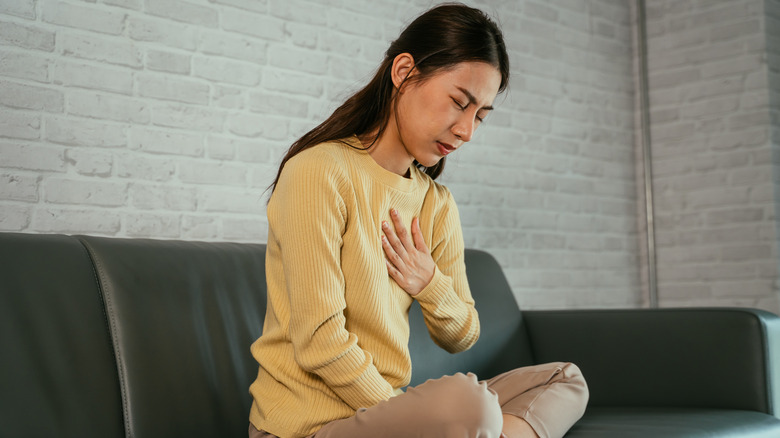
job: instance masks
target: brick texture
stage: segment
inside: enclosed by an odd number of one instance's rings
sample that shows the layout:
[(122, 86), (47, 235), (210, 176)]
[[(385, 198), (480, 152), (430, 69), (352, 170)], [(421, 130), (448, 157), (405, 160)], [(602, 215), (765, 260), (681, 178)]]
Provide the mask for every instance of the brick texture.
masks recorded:
[[(21, 0), (0, 2), (0, 231), (84, 233), (97, 235), (261, 242), (267, 238), (265, 203), (281, 155), (294, 139), (315, 125), (373, 72), (385, 49), (405, 23), (432, 4), (428, 1), (330, 0)], [(614, 0), (499, 1), (475, 0), (469, 1), (500, 20), (509, 45), (513, 76), (509, 92), (496, 101), (497, 108), (470, 144), (451, 157), (442, 180), (458, 200), (467, 245), (489, 251), (498, 258), (522, 308), (634, 307), (642, 304), (639, 206), (635, 149), (635, 78), (631, 3)], [(764, 18), (760, 1), (686, 2), (652, 1), (653, 71), (658, 203), (664, 232), (659, 232), (663, 265), (693, 266), (695, 274), (662, 270), (665, 304), (755, 304), (768, 308), (776, 246), (765, 241), (774, 238), (774, 195), (770, 186), (774, 166), (752, 167), (768, 156), (770, 138), (766, 66), (762, 63)], [(727, 288), (747, 265), (750, 272), (744, 287)], [(712, 287), (684, 278), (720, 278), (735, 275)], [(689, 138), (692, 130), (724, 134)], [(703, 244), (709, 238), (725, 243)]]
[(779, 59), (780, 1), (733, 0), (728, 2), (652, 0), (647, 2), (649, 78), (656, 220), (659, 302), (661, 306), (721, 305), (758, 307), (776, 312), (780, 310), (778, 283), (777, 188), (778, 174), (777, 100)]

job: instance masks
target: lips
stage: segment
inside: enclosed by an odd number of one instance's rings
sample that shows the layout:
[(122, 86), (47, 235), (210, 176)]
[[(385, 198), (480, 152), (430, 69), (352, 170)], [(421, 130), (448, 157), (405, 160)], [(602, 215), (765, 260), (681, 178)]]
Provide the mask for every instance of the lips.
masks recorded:
[(446, 143), (438, 142), (437, 140), (437, 146), (439, 150), (439, 151), (442, 155), (446, 155), (454, 151), (456, 148)]

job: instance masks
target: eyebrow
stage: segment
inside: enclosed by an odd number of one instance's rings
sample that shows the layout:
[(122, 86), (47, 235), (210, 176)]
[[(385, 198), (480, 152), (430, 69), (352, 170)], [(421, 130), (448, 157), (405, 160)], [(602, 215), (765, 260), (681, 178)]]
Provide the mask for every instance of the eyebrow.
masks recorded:
[[(473, 94), (463, 87), (457, 86), (456, 88), (466, 95), (466, 96), (470, 103), (476, 105), (477, 101)], [(480, 109), (491, 111), (490, 110), (494, 110), (493, 106), (485, 106)]]

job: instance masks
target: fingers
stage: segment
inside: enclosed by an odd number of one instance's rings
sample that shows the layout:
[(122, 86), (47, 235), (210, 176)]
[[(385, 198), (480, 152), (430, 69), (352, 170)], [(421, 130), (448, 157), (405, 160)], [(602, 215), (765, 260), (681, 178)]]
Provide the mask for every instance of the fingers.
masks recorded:
[(386, 236), (383, 235), (381, 239), (383, 248), (386, 255), (386, 260), (385, 260), (389, 275), (400, 285), (404, 285), (406, 281), (404, 275), (398, 267), (403, 266), (403, 261), (402, 259), (393, 248), (389, 242)]
[(411, 226), (411, 238), (401, 220), (400, 216), (394, 208), (391, 213), (391, 215), (394, 227), (392, 227), (385, 221), (382, 222), (382, 227), (385, 234), (393, 249), (401, 255), (412, 252), (413, 249), (427, 253), (429, 252), (423, 237), (419, 222), (419, 218), (413, 218)]
[(382, 235), (381, 239), (383, 248), (386, 255), (387, 260), (395, 266), (399, 266), (403, 261), (401, 257), (393, 246), (390, 242), (387, 236)]
[(417, 250), (420, 251), (428, 252), (428, 249), (423, 238), (422, 232), (420, 228), (419, 222), (419, 218), (415, 217), (412, 222), (411, 229), (414, 245)]
[(403, 223), (399, 213), (396, 209), (391, 209), (391, 217), (395, 230), (397, 236), (399, 241), (403, 244), (405, 248), (409, 248), (412, 246), (412, 242), (406, 228)]
[(382, 237), (382, 244), (386, 257), (386, 262), (389, 274), (400, 285), (404, 285), (407, 283), (404, 273), (408, 268), (410, 252), (414, 250), (415, 246), (410, 242), (409, 235), (401, 221), (400, 216), (395, 209), (391, 209), (391, 216), (393, 223), (393, 227), (386, 221), (382, 221), (382, 229), (384, 234)]
[[(407, 254), (406, 247), (397, 235), (398, 230), (394, 230), (386, 221), (382, 221), (382, 228), (384, 233), (383, 240), (388, 242), (390, 247), (394, 253), (402, 257)], [(386, 253), (388, 248), (385, 248)]]
[(386, 260), (386, 264), (388, 269), (388, 272), (393, 279), (400, 285), (404, 283), (404, 277), (402, 273), (388, 260)]
[(408, 232), (396, 210), (392, 208), (391, 215), (392, 226), (386, 221), (382, 221), (381, 226), (382, 230), (381, 243), (386, 256), (386, 263), (389, 274), (401, 288), (411, 295), (414, 296), (424, 289), (430, 282), (435, 271), (435, 263), (425, 243), (418, 218), (413, 219), (411, 225), (411, 232)]

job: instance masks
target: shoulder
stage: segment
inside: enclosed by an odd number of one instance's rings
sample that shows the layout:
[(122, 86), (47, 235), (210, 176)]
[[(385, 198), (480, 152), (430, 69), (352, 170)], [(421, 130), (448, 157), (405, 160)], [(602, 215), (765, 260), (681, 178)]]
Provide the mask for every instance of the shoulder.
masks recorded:
[(423, 188), (428, 193), (427, 198), (429, 202), (432, 201), (435, 203), (437, 209), (444, 208), (454, 207), (455, 203), (454, 199), (448, 187), (441, 183), (434, 180), (428, 175), (418, 168), (414, 168), (416, 176)]
[(432, 215), (434, 234), (440, 236), (449, 235), (453, 232), (460, 232), (460, 216), (457, 204), (453, 195), (447, 186), (430, 178), (429, 176), (420, 171), (428, 184), (426, 198), (427, 207)]
[(296, 154), (285, 163), (281, 173), (279, 184), (288, 179), (327, 180), (342, 180), (347, 177), (345, 167), (348, 157), (344, 150), (347, 146), (337, 141), (333, 141), (315, 145)]
[(268, 207), (269, 211), (274, 210), (274, 206), (283, 205), (288, 209), (294, 206), (309, 208), (325, 200), (333, 200), (339, 209), (343, 211), (343, 199), (350, 196), (350, 181), (344, 165), (343, 152), (339, 154), (339, 145), (331, 142), (327, 142), (313, 146), (296, 154), (285, 163), (270, 199)]
[(433, 185), (433, 189), (436, 193), (441, 202), (447, 205), (455, 204), (454, 198), (448, 187), (441, 183), (432, 180)]
[(313, 146), (298, 153), (294, 156), (285, 164), (285, 169), (289, 164), (296, 168), (300, 168), (330, 166), (343, 164), (346, 158), (343, 150), (346, 146), (342, 143), (338, 141), (330, 141)]

